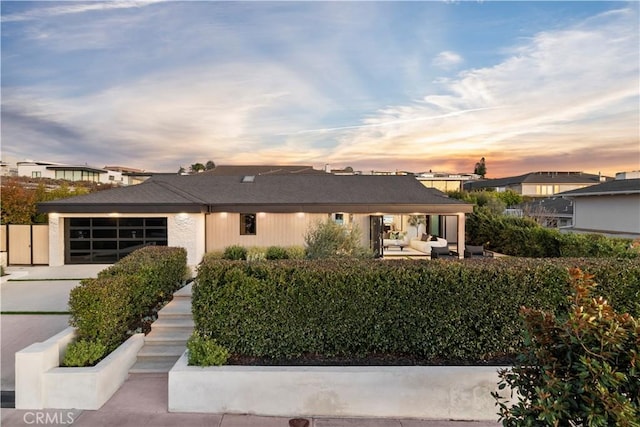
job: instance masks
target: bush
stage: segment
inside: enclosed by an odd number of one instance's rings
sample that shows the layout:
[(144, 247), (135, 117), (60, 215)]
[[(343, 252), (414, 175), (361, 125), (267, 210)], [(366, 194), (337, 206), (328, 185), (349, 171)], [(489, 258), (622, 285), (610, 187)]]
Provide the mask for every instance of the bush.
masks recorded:
[(305, 259), (306, 255), (306, 251), (304, 247), (302, 246), (290, 246), (286, 248), (288, 259), (294, 259), (298, 260)]
[(286, 248), (275, 246), (271, 246), (267, 248), (266, 253), (265, 255), (267, 260), (271, 260), (288, 259), (289, 257), (289, 253)]
[(252, 262), (257, 262), (266, 260), (266, 249), (262, 247), (251, 247), (247, 249), (246, 254), (246, 260)]
[(578, 269), (573, 269), (571, 273), (573, 292), (567, 318), (560, 321), (553, 313), (525, 308), (521, 310), (525, 325), (525, 350), (512, 370), (501, 370), (499, 388), (509, 387), (513, 390), (517, 390), (518, 402), (511, 406), (497, 393), (492, 393), (500, 408), (500, 416), (504, 426), (539, 425), (640, 426), (640, 358), (640, 323), (628, 314), (617, 314), (604, 298), (590, 296), (595, 288), (592, 276), (586, 275)]
[(156, 247), (145, 247), (131, 254), (98, 274), (97, 279), (86, 279), (81, 281), (79, 286), (71, 290), (69, 304), (71, 317), (70, 324), (77, 328), (77, 339), (99, 342), (105, 346), (107, 352), (111, 352), (127, 339), (130, 334), (141, 324), (143, 317), (151, 312), (156, 307), (165, 303), (183, 283), (187, 272), (186, 251), (182, 248)]
[(473, 245), (483, 245), (488, 249), (501, 253), (513, 256), (526, 257), (609, 257), (632, 258), (638, 257), (639, 251), (632, 248), (631, 239), (610, 238), (597, 234), (588, 234), (562, 233), (558, 230), (541, 227), (533, 219), (491, 214), (483, 209), (477, 209), (474, 213), (468, 216), (466, 228), (467, 232), (466, 239), (467, 243)]
[(225, 248), (223, 258), (229, 260), (247, 260), (247, 251), (244, 247), (237, 245), (233, 245)]
[(107, 348), (105, 345), (98, 341), (79, 340), (71, 343), (67, 347), (65, 357), (62, 366), (77, 367), (92, 366), (99, 362), (107, 352)]
[(224, 365), (227, 361), (230, 353), (223, 347), (218, 344), (216, 340), (202, 335), (196, 331), (192, 335), (187, 342), (188, 356), (188, 365), (193, 366), (217, 366)]
[(371, 258), (373, 255), (369, 250), (362, 247), (360, 242), (361, 238), (360, 230), (356, 227), (349, 229), (329, 219), (324, 222), (316, 222), (307, 232), (305, 236), (306, 250), (306, 257), (310, 259), (319, 259), (335, 257), (357, 257), (362, 258), (367, 257)]
[(561, 312), (568, 307), (565, 296), (568, 292), (568, 267), (579, 265), (595, 274), (605, 295), (614, 303), (633, 313), (640, 313), (640, 260), (576, 259), (547, 260), (503, 258), (490, 260), (464, 260), (452, 262), (400, 260), (388, 261), (345, 259), (317, 260), (286, 260), (267, 263), (253, 263), (213, 260), (201, 264), (193, 290), (193, 312), (196, 330), (215, 339), (233, 354), (280, 359), (294, 359), (306, 354), (327, 356), (362, 357), (375, 354), (406, 355), (426, 363), (441, 360), (477, 363), (504, 355), (513, 355), (523, 344), (519, 307), (526, 306)]

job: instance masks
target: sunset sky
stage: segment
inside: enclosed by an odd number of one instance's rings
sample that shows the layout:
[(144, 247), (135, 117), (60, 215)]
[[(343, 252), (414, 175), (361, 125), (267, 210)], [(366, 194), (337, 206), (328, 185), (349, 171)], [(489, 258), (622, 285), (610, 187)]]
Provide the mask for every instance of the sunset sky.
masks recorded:
[(640, 3), (634, 2), (167, 2), (2, 2), (1, 132), (3, 161), (8, 157), (100, 166), (117, 165), (167, 172), (211, 159), (217, 164), (305, 164), (371, 170), (470, 172), (481, 156), (486, 158), (488, 177), (501, 177), (534, 171), (567, 170), (607, 174), (640, 169)]

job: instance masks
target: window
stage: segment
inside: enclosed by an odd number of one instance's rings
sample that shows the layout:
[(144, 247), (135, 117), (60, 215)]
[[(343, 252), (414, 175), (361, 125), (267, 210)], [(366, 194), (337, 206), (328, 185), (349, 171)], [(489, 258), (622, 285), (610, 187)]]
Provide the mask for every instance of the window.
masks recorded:
[(334, 220), (337, 224), (344, 225), (344, 215), (341, 213), (335, 213), (334, 216)]
[(250, 214), (240, 214), (240, 235), (256, 235), (256, 213)]
[(32, 178), (40, 178), (41, 176), (41, 172), (39, 171), (32, 171)]

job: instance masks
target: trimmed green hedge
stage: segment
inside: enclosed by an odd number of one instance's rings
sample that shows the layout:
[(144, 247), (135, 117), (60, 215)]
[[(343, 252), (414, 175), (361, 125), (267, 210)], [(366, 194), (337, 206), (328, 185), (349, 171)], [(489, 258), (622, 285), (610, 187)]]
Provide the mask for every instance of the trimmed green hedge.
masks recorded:
[(531, 219), (502, 215), (494, 215), (482, 210), (477, 210), (467, 217), (466, 230), (466, 239), (468, 244), (479, 245), (484, 245), (486, 249), (512, 256), (525, 257), (615, 257), (636, 258), (640, 255), (640, 251), (631, 247), (632, 239), (611, 238), (595, 233), (582, 234), (574, 233), (562, 233), (556, 229), (543, 228)]
[(186, 249), (180, 248), (149, 246), (136, 251), (99, 273), (97, 279), (83, 279), (79, 286), (71, 290), (69, 303), (71, 316), (70, 324), (77, 328), (77, 339), (98, 342), (104, 345), (107, 353), (112, 351), (125, 341), (145, 315), (149, 314), (158, 304), (169, 300), (174, 292), (183, 284), (187, 274)]
[(395, 261), (355, 260), (299, 261), (290, 260), (254, 263), (209, 259), (200, 265), (193, 289), (193, 312), (197, 331), (203, 336), (211, 337), (235, 355), (287, 359), (308, 355), (362, 357), (381, 354), (412, 357), (428, 363), (441, 360), (473, 363), (506, 354), (513, 354), (522, 344), (522, 322), (518, 312), (521, 305), (566, 313), (569, 275), (566, 268), (577, 266), (595, 275), (601, 291), (620, 312), (640, 313), (640, 262), (636, 259), (565, 259), (547, 260), (503, 258), (494, 260), (434, 261), (399, 260)]

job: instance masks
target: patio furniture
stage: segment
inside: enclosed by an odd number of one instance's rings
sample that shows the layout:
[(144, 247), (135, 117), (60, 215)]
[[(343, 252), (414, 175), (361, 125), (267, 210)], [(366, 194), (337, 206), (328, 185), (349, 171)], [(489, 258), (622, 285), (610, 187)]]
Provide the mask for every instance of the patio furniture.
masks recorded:
[(448, 246), (444, 246), (446, 247), (432, 247), (431, 250), (431, 259), (458, 259), (458, 255), (453, 253), (449, 250)]
[(478, 246), (466, 245), (465, 247), (464, 254), (464, 258), (475, 258), (492, 257), (493, 255), (491, 252), (485, 251), (483, 246), (482, 245)]
[(416, 250), (423, 252), (427, 254), (431, 253), (433, 247), (448, 247), (448, 243), (446, 239), (440, 238), (439, 237), (434, 240), (424, 240), (417, 238), (412, 239), (410, 242), (410, 247)]

